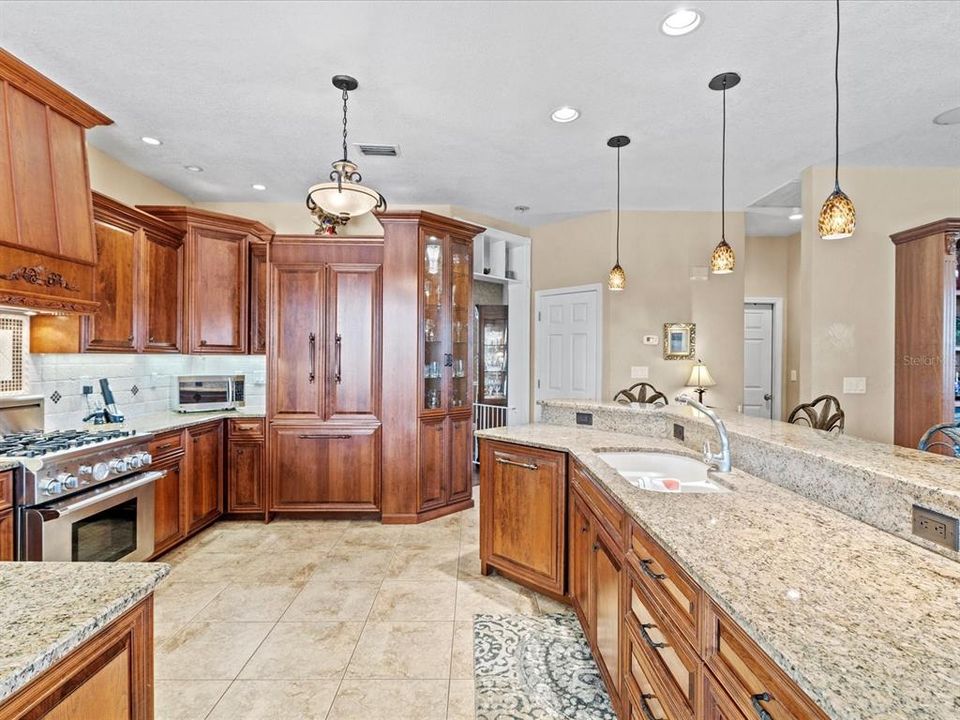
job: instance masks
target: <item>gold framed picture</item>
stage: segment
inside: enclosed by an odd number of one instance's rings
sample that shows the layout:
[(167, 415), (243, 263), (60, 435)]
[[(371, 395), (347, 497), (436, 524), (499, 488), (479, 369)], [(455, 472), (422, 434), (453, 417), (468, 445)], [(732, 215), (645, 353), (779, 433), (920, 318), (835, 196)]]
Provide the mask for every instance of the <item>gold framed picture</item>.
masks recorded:
[(692, 323), (665, 323), (663, 327), (663, 357), (667, 360), (683, 360), (693, 358), (695, 354), (696, 324)]

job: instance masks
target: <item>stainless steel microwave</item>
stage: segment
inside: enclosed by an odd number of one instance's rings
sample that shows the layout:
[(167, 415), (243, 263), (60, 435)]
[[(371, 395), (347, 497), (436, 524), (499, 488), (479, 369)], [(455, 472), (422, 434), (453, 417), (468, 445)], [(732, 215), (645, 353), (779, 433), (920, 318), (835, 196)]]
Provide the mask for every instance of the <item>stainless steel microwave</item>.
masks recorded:
[(206, 375), (204, 376), (181, 376), (176, 378), (173, 390), (173, 409), (181, 413), (236, 409), (245, 406), (244, 397), (245, 375)]

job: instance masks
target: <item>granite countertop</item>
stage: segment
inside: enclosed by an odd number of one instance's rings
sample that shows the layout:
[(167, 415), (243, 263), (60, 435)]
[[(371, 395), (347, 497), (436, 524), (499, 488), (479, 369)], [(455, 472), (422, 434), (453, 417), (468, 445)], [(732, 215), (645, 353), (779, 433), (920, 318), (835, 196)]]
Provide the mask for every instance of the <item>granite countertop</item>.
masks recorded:
[(157, 563), (110, 563), (2, 562), (0, 566), (0, 704), (149, 594), (169, 571), (169, 565)]
[(960, 714), (960, 564), (856, 520), (778, 486), (739, 471), (714, 475), (733, 492), (713, 494), (665, 494), (635, 489), (595, 454), (598, 449), (658, 450), (694, 456), (693, 452), (671, 440), (553, 425), (526, 425), (479, 431), (478, 436), (570, 452), (676, 560), (721, 608), (731, 615), (780, 667), (832, 718), (855, 720), (866, 718), (954, 719)]
[(212, 421), (233, 418), (265, 418), (265, 409), (261, 407), (251, 407), (236, 410), (184, 413), (170, 411), (139, 416), (127, 420), (123, 423), (98, 425), (86, 424), (85, 429), (95, 431), (115, 428), (133, 430), (139, 435), (151, 435), (180, 429)]

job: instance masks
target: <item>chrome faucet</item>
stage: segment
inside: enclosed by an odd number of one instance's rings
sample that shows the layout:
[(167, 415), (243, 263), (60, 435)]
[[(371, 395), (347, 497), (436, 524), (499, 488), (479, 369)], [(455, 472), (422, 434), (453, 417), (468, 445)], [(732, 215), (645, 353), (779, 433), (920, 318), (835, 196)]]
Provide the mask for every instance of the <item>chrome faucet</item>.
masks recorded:
[(714, 465), (719, 472), (730, 472), (732, 468), (729, 438), (727, 431), (722, 419), (711, 409), (686, 394), (680, 394), (674, 400), (679, 404), (688, 405), (698, 410), (708, 417), (716, 428), (720, 438), (720, 453), (713, 453), (709, 440), (704, 440), (703, 453), (704, 460), (707, 464)]

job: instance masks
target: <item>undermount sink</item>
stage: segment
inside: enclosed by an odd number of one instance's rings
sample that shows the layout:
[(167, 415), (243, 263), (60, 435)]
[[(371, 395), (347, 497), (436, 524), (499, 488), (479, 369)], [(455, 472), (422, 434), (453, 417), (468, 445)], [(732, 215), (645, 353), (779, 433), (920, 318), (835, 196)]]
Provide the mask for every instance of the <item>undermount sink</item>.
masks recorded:
[(600, 452), (598, 457), (613, 468), (630, 484), (637, 488), (650, 491), (670, 493), (711, 493), (728, 492), (730, 491), (708, 477), (709, 466), (696, 459), (667, 453), (633, 452)]

